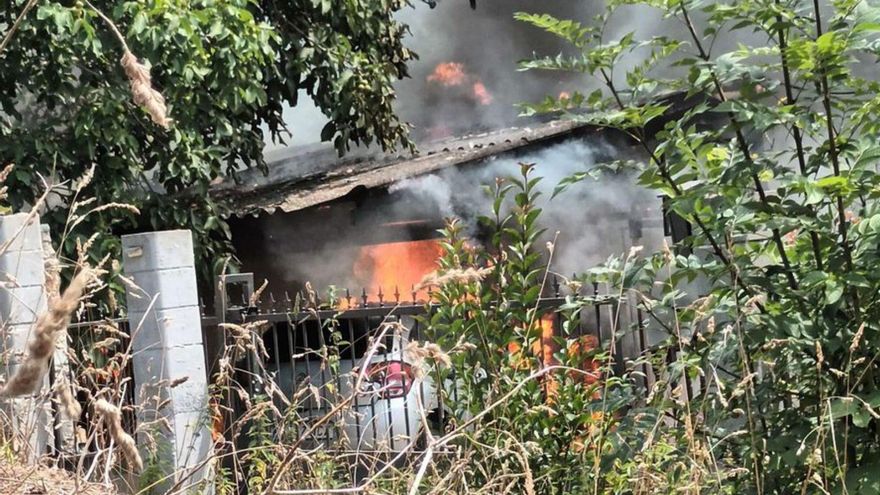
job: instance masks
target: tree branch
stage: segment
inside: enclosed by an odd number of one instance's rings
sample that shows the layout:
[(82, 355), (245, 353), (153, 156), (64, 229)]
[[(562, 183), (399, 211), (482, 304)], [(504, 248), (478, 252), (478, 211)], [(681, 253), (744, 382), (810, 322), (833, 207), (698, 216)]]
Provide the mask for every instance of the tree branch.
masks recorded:
[[(752, 159), (748, 143), (737, 120), (732, 112), (728, 112), (728, 116), (734, 129), (738, 146), (746, 161), (752, 169), (751, 176), (757, 193), (762, 203), (769, 208), (770, 206), (760, 179), (755, 169), (755, 164)], [(794, 290), (798, 290), (798, 283), (795, 277), (778, 228), (772, 228), (773, 240), (779, 254), (790, 288)], [(681, 4), (681, 9), (686, 25), (698, 51), (700, 58), (706, 62), (710, 61), (709, 55), (704, 49), (685, 5)], [(712, 81), (719, 98), (723, 102), (728, 101), (715, 71), (711, 70)]]
[(0, 44), (0, 56), (2, 54), (12, 40), (12, 38), (17, 31), (29, 12), (36, 4), (38, 0), (29, 0), (4, 36)]

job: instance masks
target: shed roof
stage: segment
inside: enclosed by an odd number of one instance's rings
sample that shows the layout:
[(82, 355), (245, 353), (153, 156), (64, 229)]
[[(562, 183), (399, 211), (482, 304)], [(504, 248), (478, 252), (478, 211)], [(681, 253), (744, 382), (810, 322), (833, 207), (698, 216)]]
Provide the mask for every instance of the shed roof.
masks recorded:
[[(218, 198), (231, 200), (233, 211), (239, 216), (277, 211), (291, 212), (342, 198), (357, 188), (375, 188), (388, 186), (400, 180), (433, 172), (444, 168), (477, 162), (494, 156), (525, 151), (527, 148), (603, 130), (573, 118), (536, 123), (522, 127), (512, 127), (421, 144), (417, 153), (395, 154), (382, 153), (375, 150), (360, 150), (340, 159), (330, 146), (314, 146), (285, 149), (270, 156), (268, 174), (254, 168), (238, 173), (237, 181), (227, 180), (212, 187), (211, 194)], [(645, 130), (651, 136), (670, 119), (679, 117), (699, 105), (715, 106), (717, 99), (680, 92), (654, 97), (655, 102), (667, 105), (665, 116), (654, 120)], [(711, 125), (712, 115), (699, 112), (697, 118), (705, 124)], [(728, 99), (740, 96), (736, 90), (726, 91)]]
[(400, 180), (436, 171), (443, 168), (474, 162), (501, 154), (516, 152), (535, 145), (564, 139), (578, 133), (594, 130), (589, 125), (569, 120), (557, 120), (526, 127), (514, 127), (423, 144), (417, 153), (391, 154), (363, 152), (339, 159), (333, 150), (322, 147), (293, 148), (270, 160), (268, 175), (253, 169), (239, 174), (238, 183), (229, 181), (216, 185), (211, 192), (217, 197), (231, 200), (234, 211), (239, 215), (273, 212), (277, 209), (287, 212), (299, 210), (341, 198), (356, 188), (373, 188), (387, 186)]

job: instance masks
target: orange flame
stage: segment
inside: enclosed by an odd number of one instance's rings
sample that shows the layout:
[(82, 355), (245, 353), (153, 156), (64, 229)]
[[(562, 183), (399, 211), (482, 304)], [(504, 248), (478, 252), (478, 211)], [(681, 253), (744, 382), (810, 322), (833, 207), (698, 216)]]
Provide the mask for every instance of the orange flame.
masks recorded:
[[(390, 302), (395, 300), (394, 292), (399, 290), (401, 302), (412, 300), (412, 288), (427, 275), (435, 270), (437, 260), (442, 253), (442, 248), (438, 239), (429, 239), (416, 241), (396, 242), (363, 246), (354, 265), (354, 276), (370, 292), (369, 301), (377, 302), (379, 289), (383, 292), (385, 301)], [(416, 300), (427, 300), (427, 288), (416, 292)]]
[[(572, 380), (576, 381), (580, 380), (583, 384), (590, 385), (595, 383), (600, 379), (599, 364), (591, 355), (592, 351), (598, 348), (598, 339), (591, 335), (583, 335), (574, 340), (568, 341), (566, 345), (565, 352), (571, 364), (584, 373), (577, 372), (572, 370), (568, 374)], [(552, 366), (560, 364), (554, 355), (559, 350), (559, 346), (554, 339), (556, 332), (553, 314), (543, 316), (537, 323), (540, 333), (540, 337), (533, 340), (530, 346), (531, 356), (539, 357), (542, 366)], [(518, 369), (531, 369), (534, 364), (528, 355), (524, 353), (520, 344), (514, 341), (507, 344), (507, 352), (514, 356), (513, 365)], [(545, 392), (545, 400), (549, 405), (556, 402), (560, 385), (558, 377), (551, 374), (543, 377), (541, 381)], [(598, 392), (593, 395), (597, 396)]]
[(481, 81), (477, 80), (472, 87), (473, 91), (473, 95), (478, 102), (482, 105), (489, 105), (493, 100), (492, 96), (488, 91), (485, 86)]
[(463, 64), (458, 62), (441, 62), (436, 66), (431, 74), (427, 76), (427, 81), (437, 83), (445, 87), (458, 87), (469, 85), (471, 90), (470, 97), (481, 105), (488, 105), (493, 101), (493, 97), (484, 84), (479, 78), (467, 73)]
[[(541, 317), (537, 324), (540, 329), (540, 337), (533, 340), (530, 345), (531, 355), (539, 357), (543, 366), (550, 366), (558, 364), (553, 355), (556, 351), (556, 345), (553, 339), (555, 334), (554, 318), (552, 314), (548, 314)], [(522, 352), (522, 347), (516, 340), (508, 343), (507, 348), (508, 352), (512, 354), (518, 354)], [(519, 367), (531, 367), (526, 355), (519, 356), (520, 362), (516, 365)]]
[(456, 62), (442, 62), (437, 65), (432, 73), (427, 77), (427, 81), (440, 83), (444, 86), (459, 86), (464, 83), (466, 76), (463, 64)]

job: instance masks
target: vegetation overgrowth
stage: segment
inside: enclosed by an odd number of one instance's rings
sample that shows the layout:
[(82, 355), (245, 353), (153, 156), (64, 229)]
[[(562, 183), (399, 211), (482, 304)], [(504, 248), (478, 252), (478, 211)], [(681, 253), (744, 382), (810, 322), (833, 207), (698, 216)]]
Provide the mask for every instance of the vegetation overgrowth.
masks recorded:
[[(609, 174), (636, 171), (643, 185), (668, 197), (668, 206), (692, 225), (692, 235), (655, 253), (634, 248), (566, 281), (572, 289), (561, 309), (562, 331), (550, 338), (542, 333), (540, 298), (552, 273), (554, 242), (544, 243), (533, 168), (523, 163), (521, 174), (487, 186), (494, 206), (481, 220), (492, 236), (487, 246), (470, 245), (458, 221), (447, 223), (438, 273), (426, 280), (438, 306), (422, 321), (429, 343), (411, 342), (407, 351), (420, 376), (458, 385), (457, 394), (447, 394), (449, 420), (438, 429), (425, 427), (402, 451), (360, 455), (366, 469), (352, 472), (350, 455), (308, 447), (319, 426), (338, 425), (349, 411), (352, 398), (336, 393), (325, 417), (302, 418), (298, 405), (326, 394), (309, 384), (288, 394), (272, 386), (272, 370), (265, 367), (261, 323), (225, 327), (231, 336), (214, 380), (217, 409), (232, 397), (246, 405), (245, 413), (217, 432), (213, 465), (218, 493), (280, 493), (523, 493), (532, 494), (757, 493), (877, 493), (880, 485), (874, 465), (880, 452), (878, 379), (877, 246), (880, 229), (877, 186), (879, 83), (869, 63), (877, 59), (880, 12), (865, 1), (810, 2), (769, 0), (729, 3), (654, 0), (608, 2), (605, 11), (587, 24), (524, 12), (517, 17), (571, 42), (571, 52), (523, 61), (525, 70), (574, 70), (594, 78), (596, 89), (523, 105), (526, 114), (552, 112), (624, 133), (644, 151), (641, 160), (608, 163), (564, 180), (559, 187)], [(161, 441), (148, 443), (142, 469), (130, 454), (116, 418), (125, 380), (91, 392), (80, 369), (75, 377), (97, 413), (88, 434), (99, 450), (78, 460), (77, 479), (108, 480), (124, 467), (141, 473), (140, 492), (198, 490), (195, 472), (164, 472)], [(598, 303), (607, 308), (613, 336), (597, 347), (575, 333), (580, 313)], [(637, 356), (621, 356), (615, 343), (640, 327), (620, 316), (626, 306), (639, 309), (654, 339), (649, 351)], [(667, 35), (639, 39), (639, 32), (609, 38), (607, 31), (622, 16), (653, 14), (669, 27)], [(337, 373), (339, 338), (321, 355), (329, 372)], [(379, 334), (405, 333), (391, 308)], [(240, 380), (245, 375), (267, 386), (252, 397)], [(697, 103), (674, 113), (675, 94)], [(358, 391), (364, 370), (346, 376)], [(304, 298), (306, 311), (318, 310), (314, 297)], [(379, 350), (384, 339), (372, 339), (368, 354)], [(598, 293), (578, 289), (595, 283), (604, 289)], [(139, 425), (141, 435), (163, 425)], [(255, 365), (241, 370), (246, 355)]]
[[(118, 233), (186, 227), (194, 233), (205, 286), (231, 253), (227, 204), (207, 194), (212, 184), (250, 168), (265, 169), (264, 148), (268, 141), (282, 142), (298, 129), (288, 129), (283, 116), (303, 98), (309, 98), (329, 119), (320, 136), (343, 153), (353, 144), (375, 144), (383, 149), (409, 148), (408, 126), (399, 120), (392, 109), (395, 93), (392, 83), (407, 75), (407, 63), (416, 57), (403, 43), (409, 28), (393, 17), (408, 3), (402, 0), (333, 3), (315, 0), (235, 1), (9, 0), (0, 6), (0, 162), (21, 164), (7, 181), (9, 203), (17, 210), (33, 204), (44, 191), (44, 180), (58, 184), (75, 179), (94, 167), (97, 175), (83, 193), (101, 205), (124, 198), (137, 209), (92, 215), (61, 247), (65, 257), (76, 258), (76, 240), (84, 243), (88, 233), (100, 232), (100, 239), (90, 245), (89, 256), (93, 263), (108, 255), (119, 257)], [(66, 207), (77, 200), (70, 189), (56, 188), (41, 218), (59, 232), (66, 225)]]
[[(633, 456), (614, 458), (613, 468), (594, 481), (594, 491), (634, 492), (645, 481), (652, 490), (718, 491), (726, 493), (875, 493), (880, 483), (872, 468), (878, 456), (877, 327), (878, 158), (877, 107), (878, 10), (872, 3), (855, 0), (823, 2), (781, 1), (728, 2), (660, 1), (612, 1), (593, 22), (582, 24), (545, 15), (521, 14), (517, 17), (572, 43), (573, 55), (538, 57), (521, 63), (524, 70), (574, 70), (589, 76), (596, 90), (523, 106), (526, 113), (556, 111), (575, 119), (626, 133), (644, 152), (644, 161), (611, 167), (636, 167), (642, 184), (669, 197), (670, 208), (690, 222), (693, 234), (673, 249), (628, 263), (616, 285), (622, 293), (634, 293), (645, 312), (666, 335), (664, 346), (679, 353), (668, 373), (697, 382), (696, 392), (656, 390), (646, 409), (666, 418), (656, 428), (642, 429)], [(642, 38), (637, 32), (608, 36), (609, 26), (626, 15), (653, 16), (667, 35)], [(675, 109), (671, 94), (686, 95), (698, 104), (668, 118)], [(649, 458), (648, 465), (631, 463)]]

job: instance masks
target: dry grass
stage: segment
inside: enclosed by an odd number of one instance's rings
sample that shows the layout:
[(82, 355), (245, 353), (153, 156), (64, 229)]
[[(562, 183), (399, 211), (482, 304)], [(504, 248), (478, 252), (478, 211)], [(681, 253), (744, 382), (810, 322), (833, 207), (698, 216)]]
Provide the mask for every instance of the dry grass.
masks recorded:
[(93, 272), (86, 267), (77, 275), (59, 298), (53, 299), (47, 312), (39, 316), (28, 344), (28, 352), (23, 363), (17, 368), (16, 372), (0, 391), (0, 396), (18, 396), (36, 393), (48, 369), (49, 359), (53, 353), (58, 335), (66, 330), (72, 315), (79, 305), (80, 300), (93, 277)]
[(102, 419), (112, 438), (118, 444), (120, 449), (128, 461), (135, 468), (137, 472), (143, 471), (143, 462), (137, 448), (137, 445), (132, 436), (125, 432), (122, 426), (122, 414), (119, 408), (103, 399), (99, 399), (93, 404), (96, 411)]
[(13, 463), (0, 457), (0, 495), (115, 495), (118, 491), (111, 485), (85, 482), (75, 479), (75, 475), (68, 471), (55, 467), (41, 465), (35, 466), (30, 466), (20, 463)]

